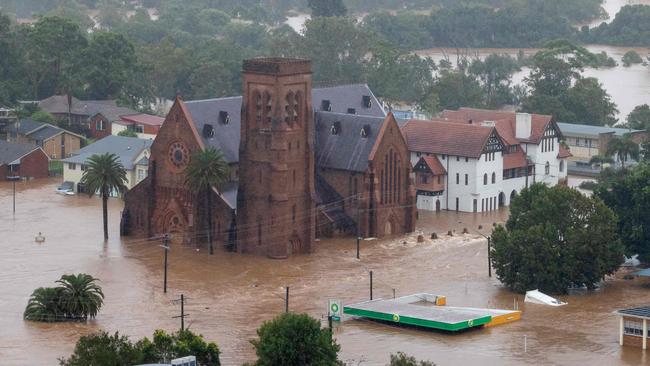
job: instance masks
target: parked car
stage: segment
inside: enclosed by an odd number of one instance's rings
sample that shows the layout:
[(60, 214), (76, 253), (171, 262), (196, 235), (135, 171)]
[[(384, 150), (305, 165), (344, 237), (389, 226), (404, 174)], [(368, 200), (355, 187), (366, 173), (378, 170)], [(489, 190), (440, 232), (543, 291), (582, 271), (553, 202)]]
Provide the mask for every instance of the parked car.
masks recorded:
[(73, 182), (65, 181), (67, 182), (63, 182), (56, 190), (56, 193), (59, 194), (69, 195), (73, 195), (75, 194), (74, 189), (74, 184)]

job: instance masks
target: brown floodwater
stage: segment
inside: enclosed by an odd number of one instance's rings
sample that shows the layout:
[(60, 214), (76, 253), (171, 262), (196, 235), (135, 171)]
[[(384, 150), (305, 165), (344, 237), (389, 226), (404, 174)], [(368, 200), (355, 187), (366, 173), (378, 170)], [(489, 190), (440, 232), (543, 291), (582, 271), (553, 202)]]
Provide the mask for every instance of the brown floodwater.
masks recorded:
[[(290, 286), (290, 310), (305, 312), (324, 321), (328, 298), (341, 299), (345, 304), (368, 299), (368, 270), (374, 270), (375, 297), (392, 297), (393, 288), (398, 296), (418, 292), (429, 292), (448, 296), (448, 305), (511, 308), (516, 300), (523, 311), (522, 320), (512, 324), (455, 335), (401, 328), (357, 319), (346, 319), (335, 327), (335, 337), (341, 345), (341, 359), (354, 361), (353, 365), (385, 365), (391, 352), (403, 351), (442, 365), (517, 365), (534, 363), (540, 365), (635, 365), (647, 363), (645, 353), (635, 348), (621, 348), (618, 344), (618, 318), (611, 313), (619, 308), (649, 304), (650, 292), (644, 280), (610, 279), (602, 290), (584, 295), (560, 297), (570, 305), (556, 308), (523, 304), (523, 297), (502, 288), (496, 278), (487, 277), (486, 241), (478, 234), (462, 235), (459, 230), (504, 221), (507, 211), (491, 214), (421, 213), (417, 226), (428, 238), (431, 232), (446, 233), (448, 229), (457, 230), (455, 236), (417, 244), (414, 236), (362, 242), (361, 261), (354, 259), (354, 240), (349, 238), (321, 240), (314, 254), (294, 257), (281, 261), (218, 251), (211, 257), (203, 250), (173, 246), (169, 254), (169, 289), (167, 295), (162, 292), (163, 253), (158, 243), (141, 240), (121, 240), (118, 236), (118, 222), (122, 201), (110, 200), (110, 241), (102, 241), (100, 200), (84, 196), (62, 196), (54, 193), (58, 180), (18, 183), (16, 215), (11, 214), (11, 185), (0, 182), (0, 345), (0, 365), (55, 365), (58, 358), (69, 354), (79, 336), (100, 330), (119, 331), (132, 337), (149, 336), (157, 328), (173, 331), (179, 328), (179, 305), (171, 302), (182, 294), (188, 297), (186, 326), (220, 345), (223, 365), (238, 365), (254, 359), (254, 352), (249, 342), (259, 325), (284, 311), (284, 286)], [(22, 321), (22, 312), (32, 291), (39, 286), (51, 286), (63, 273), (85, 272), (100, 278), (106, 297), (105, 305), (97, 318), (87, 323), (42, 324)], [(41, 245), (33, 240), (40, 230), (46, 239)]]

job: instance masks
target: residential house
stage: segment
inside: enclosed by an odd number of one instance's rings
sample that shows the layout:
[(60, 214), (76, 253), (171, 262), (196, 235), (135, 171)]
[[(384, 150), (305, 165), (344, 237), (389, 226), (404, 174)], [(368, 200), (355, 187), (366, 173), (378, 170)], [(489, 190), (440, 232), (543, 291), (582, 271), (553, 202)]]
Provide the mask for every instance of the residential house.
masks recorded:
[(48, 170), (49, 160), (42, 148), (31, 144), (11, 142), (0, 140), (0, 174), (3, 179), (10, 176), (18, 176), (29, 179), (34, 178), (43, 178), (48, 177)]
[(0, 133), (6, 133), (5, 128), (9, 125), (13, 123), (14, 123), (17, 118), (16, 114), (14, 109), (5, 107), (1, 105), (0, 106)]
[(647, 138), (647, 131), (624, 128), (565, 123), (557, 123), (564, 137), (564, 141), (571, 151), (572, 157), (569, 158), (569, 164), (568, 169), (570, 173), (580, 175), (591, 175), (598, 174), (599, 168), (594, 169), (589, 161), (595, 156), (606, 156), (609, 142), (614, 138), (619, 138), (627, 134), (631, 134), (633, 140), (639, 144)]
[(113, 131), (114, 129), (113, 124), (122, 120), (121, 115), (130, 115), (137, 114), (137, 112), (129, 108), (113, 106), (108, 107), (103, 107), (94, 114), (89, 117), (88, 122), (88, 135), (93, 138), (100, 139), (110, 135), (117, 135)]
[(6, 128), (8, 141), (24, 143), (29, 143), (41, 147), (46, 154), (52, 159), (62, 159), (71, 155), (80, 149), (83, 136), (74, 133), (50, 124), (39, 122), (28, 119), (21, 119)]
[(158, 133), (165, 119), (164, 117), (141, 113), (136, 114), (120, 115), (120, 120), (114, 121), (111, 128), (112, 135), (116, 135), (125, 130), (129, 130), (135, 132), (138, 138), (145, 139), (154, 139)]
[[(185, 102), (178, 98), (166, 118), (151, 149), (150, 175), (126, 195), (121, 229), (124, 235), (147, 236), (171, 232), (172, 240), (187, 243), (201, 242), (210, 229), (217, 246), (227, 246), (245, 252), (280, 258), (296, 253), (307, 253), (313, 249), (316, 235), (328, 235), (338, 231), (358, 231), (365, 236), (382, 236), (413, 231), (415, 223), (414, 191), (410, 177), (411, 172), (406, 144), (393, 117), (387, 115), (366, 85), (351, 85), (311, 89), (311, 62), (304, 60), (272, 58), (247, 60), (243, 64), (244, 96)], [(186, 187), (184, 173), (192, 153), (210, 147), (219, 149), (230, 166), (232, 174), (228, 182), (212, 190), (213, 228), (208, 228), (205, 219), (204, 200)]]
[[(92, 155), (100, 155), (108, 153), (116, 155), (126, 171), (126, 186), (129, 190), (147, 177), (150, 153), (152, 141), (138, 138), (117, 136), (110, 135), (100, 140), (81, 149), (71, 157), (63, 160), (63, 176), (65, 182), (71, 182), (73, 185), (73, 190), (80, 193), (85, 191), (83, 185), (79, 183), (86, 169), (87, 161)], [(113, 192), (113, 195), (117, 196), (118, 192)]]
[(70, 125), (87, 127), (88, 119), (102, 110), (108, 108), (117, 106), (115, 100), (80, 100), (74, 97), (67, 95), (55, 95), (38, 102), (39, 108), (53, 115), (58, 119), (63, 120), (68, 120)]

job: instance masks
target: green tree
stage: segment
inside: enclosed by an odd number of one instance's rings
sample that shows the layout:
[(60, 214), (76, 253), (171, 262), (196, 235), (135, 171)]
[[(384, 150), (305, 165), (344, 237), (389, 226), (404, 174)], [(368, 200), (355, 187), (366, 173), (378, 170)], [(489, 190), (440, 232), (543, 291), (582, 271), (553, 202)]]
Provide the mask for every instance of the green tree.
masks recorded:
[(32, 91), (32, 98), (39, 99), (56, 94), (62, 94), (76, 91), (81, 84), (79, 72), (82, 52), (87, 44), (87, 40), (77, 24), (67, 19), (54, 16), (47, 16), (39, 19), (32, 27), (22, 28), (21, 32), (24, 39), (25, 61), (25, 67)]
[(42, 287), (35, 290), (31, 295), (23, 315), (25, 320), (44, 322), (52, 322), (61, 321), (65, 316), (64, 311), (60, 306), (60, 293), (61, 289), (57, 288), (48, 288)]
[(125, 137), (138, 137), (137, 133), (134, 131), (130, 129), (126, 129), (121, 131), (116, 135), (120, 136)]
[(307, 0), (308, 6), (311, 9), (313, 17), (333, 17), (337, 16), (341, 17), (347, 15), (347, 9), (343, 1), (344, 0)]
[(388, 366), (436, 366), (435, 363), (428, 361), (417, 361), (413, 356), (408, 356), (402, 352), (398, 352), (396, 355), (390, 354), (390, 362)]
[(606, 152), (607, 156), (614, 157), (621, 163), (621, 167), (625, 170), (625, 164), (628, 159), (639, 160), (640, 154), (640, 150), (639, 146), (632, 138), (632, 134), (626, 134), (621, 137), (615, 136), (614, 135), (608, 143)]
[(67, 19), (77, 24), (84, 30), (86, 30), (90, 28), (94, 25), (94, 21), (89, 17), (88, 12), (88, 8), (74, 0), (62, 0), (58, 6), (47, 13), (47, 16), (55, 16)]
[(630, 50), (625, 53), (622, 59), (623, 64), (626, 68), (634, 64), (639, 64), (643, 62), (643, 60), (639, 54), (635, 51), (634, 50)]
[(444, 69), (440, 71), (438, 76), (435, 81), (434, 86), (434, 90), (438, 98), (439, 106), (442, 109), (457, 109), (461, 107), (480, 107), (484, 105), (485, 96), (484, 91), (476, 77), (467, 72), (466, 66), (460, 65), (459, 69)]
[(276, 365), (291, 366), (314, 365), (338, 365), (337, 353), (340, 349), (339, 345), (334, 341), (330, 330), (321, 328), (319, 321), (305, 314), (284, 313), (271, 321), (265, 322), (257, 331), (259, 339), (251, 341), (255, 349), (258, 359), (255, 365), (262, 366), (271, 366)]
[(53, 124), (55, 123), (55, 119), (53, 115), (45, 111), (39, 110), (30, 115), (30, 119), (34, 120), (35, 121)]
[(108, 221), (107, 202), (110, 195), (116, 192), (121, 192), (126, 190), (126, 172), (122, 164), (119, 159), (115, 154), (106, 153), (101, 155), (93, 155), (88, 159), (86, 169), (80, 181), (84, 186), (89, 195), (99, 194), (102, 200), (104, 240), (108, 240)]
[(632, 112), (629, 113), (627, 117), (627, 126), (633, 129), (650, 130), (650, 107), (648, 104), (644, 104), (635, 107)]
[(570, 286), (577, 285), (593, 289), (597, 283), (618, 269), (623, 260), (623, 247), (618, 236), (616, 215), (598, 198), (586, 197), (576, 190), (562, 186), (548, 187), (541, 182), (523, 190), (511, 203), (511, 213), (505, 227), (499, 225), (493, 232), (492, 262), (499, 280), (510, 289), (519, 292), (535, 289), (552, 293), (565, 293)]
[(139, 349), (125, 336), (120, 336), (118, 332), (112, 335), (104, 331), (98, 333), (80, 337), (75, 346), (73, 354), (68, 358), (63, 358), (59, 359), (60, 366), (89, 366), (87, 365), (100, 366), (135, 365), (145, 363), (143, 352)]
[(490, 108), (498, 108), (506, 104), (512, 104), (513, 98), (511, 87), (511, 77), (513, 73), (520, 70), (516, 59), (508, 55), (491, 54), (483, 60), (478, 59), (471, 62), (469, 72), (480, 80), (485, 94), (485, 105)]
[(196, 357), (198, 365), (203, 366), (220, 366), (220, 351), (218, 347), (215, 343), (205, 341), (202, 335), (197, 335), (188, 330), (179, 331), (170, 335), (163, 330), (155, 330), (152, 341), (147, 338), (140, 340), (137, 344), (137, 348), (142, 350), (144, 361), (153, 363), (156, 362), (168, 361), (175, 358), (179, 358), (192, 355)]
[(79, 318), (84, 319), (91, 318), (95, 318), (103, 304), (104, 295), (101, 288), (96, 282), (98, 279), (86, 274), (81, 273), (76, 275), (63, 275), (60, 280), (56, 281), (59, 285), (60, 293), (59, 292), (61, 307), (69, 318)]
[(589, 162), (592, 165), (596, 165), (611, 164), (615, 163), (611, 156), (603, 155), (595, 155), (593, 156), (592, 156)]
[(204, 197), (207, 226), (207, 237), (209, 249), (209, 254), (214, 254), (213, 243), (213, 228), (212, 203), (213, 187), (217, 187), (229, 179), (229, 167), (223, 156), (222, 152), (213, 148), (207, 148), (204, 150), (196, 151), (193, 155), (189, 164), (186, 170), (186, 183), (197, 195), (197, 197)]
[(86, 94), (93, 99), (116, 99), (129, 93), (130, 82), (134, 79), (140, 67), (133, 44), (120, 34), (108, 32), (97, 32), (93, 36), (87, 48), (84, 53), (86, 64), (83, 71), (87, 86)]
[(26, 95), (25, 91), (29, 88), (24, 81), (25, 75), (23, 53), (22, 49), (19, 45), (18, 38), (11, 25), (10, 19), (5, 15), (0, 13), (0, 48), (2, 51), (2, 57), (0, 57), (0, 105), (13, 105), (21, 95)]
[(623, 174), (619, 172), (612, 178), (604, 180), (599, 177), (599, 184), (593, 193), (605, 202), (618, 216), (618, 231), (624, 245), (627, 255), (639, 254), (639, 259), (645, 263), (650, 263), (650, 217), (648, 213), (650, 209), (650, 164), (640, 164)]
[(583, 121), (588, 124), (601, 125), (614, 125), (617, 121), (616, 117), (618, 110), (615, 103), (611, 101), (611, 97), (596, 78), (587, 77), (589, 78), (578, 78), (568, 92), (567, 98), (564, 104), (566, 109), (570, 111), (571, 115), (575, 116), (575, 120), (566, 120), (569, 122), (576, 122)]

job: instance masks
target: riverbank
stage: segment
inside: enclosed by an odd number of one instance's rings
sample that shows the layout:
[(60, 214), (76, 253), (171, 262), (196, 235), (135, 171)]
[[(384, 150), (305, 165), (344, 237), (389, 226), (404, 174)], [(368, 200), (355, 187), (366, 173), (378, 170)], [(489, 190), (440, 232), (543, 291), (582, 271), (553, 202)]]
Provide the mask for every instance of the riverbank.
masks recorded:
[[(362, 241), (361, 261), (355, 260), (355, 241), (351, 238), (321, 240), (315, 253), (280, 261), (219, 251), (212, 258), (203, 250), (173, 246), (169, 254), (169, 289), (166, 295), (162, 292), (163, 253), (157, 242), (118, 238), (118, 228), (121, 200), (109, 200), (110, 241), (102, 241), (100, 200), (83, 196), (54, 195), (57, 180), (19, 184), (15, 218), (7, 209), (0, 211), (1, 250), (0, 265), (0, 328), (0, 356), (3, 365), (53, 365), (57, 358), (69, 354), (79, 336), (100, 330), (119, 331), (133, 337), (149, 336), (157, 328), (173, 331), (179, 327), (179, 306), (170, 302), (182, 293), (188, 298), (186, 326), (218, 343), (222, 351), (222, 365), (240, 365), (255, 358), (249, 341), (261, 323), (284, 311), (284, 286), (290, 286), (290, 311), (304, 312), (321, 319), (324, 325), (328, 298), (339, 298), (345, 303), (362, 301), (368, 297), (368, 271), (374, 271), (374, 297), (392, 297), (393, 288), (398, 296), (418, 292), (428, 292), (446, 295), (449, 305), (510, 308), (516, 300), (524, 311), (521, 322), (457, 335), (452, 335), (399, 328), (362, 320), (348, 319), (336, 325), (335, 336), (341, 347), (341, 358), (365, 365), (385, 365), (391, 352), (404, 351), (441, 365), (518, 365), (523, 363), (578, 365), (637, 365), (646, 362), (639, 350), (620, 348), (617, 343), (618, 319), (610, 313), (616, 309), (650, 303), (650, 295), (642, 280), (625, 281), (617, 278), (607, 282), (603, 290), (581, 296), (561, 297), (570, 304), (558, 309), (523, 304), (523, 297), (503, 289), (496, 278), (487, 276), (487, 243), (478, 233), (459, 234), (463, 227), (475, 228), (504, 220), (507, 210), (486, 216), (449, 212), (435, 213), (421, 212), (417, 228), (424, 233), (425, 243), (417, 243), (417, 235), (373, 241)], [(22, 321), (22, 312), (30, 294), (35, 288), (49, 284), (62, 273), (86, 272), (100, 278), (106, 297), (105, 306), (96, 319), (85, 324), (42, 324)], [(11, 187), (2, 181), (0, 185), (0, 207), (11, 207)], [(39, 230), (46, 237), (44, 244), (34, 243), (34, 237)], [(441, 237), (437, 240), (428, 239), (433, 230)], [(528, 352), (524, 353), (523, 336), (527, 336)], [(457, 230), (453, 237), (445, 236), (448, 229)]]

